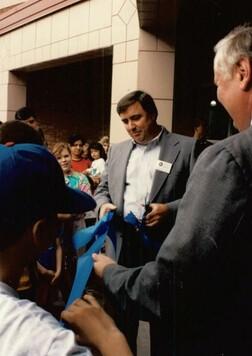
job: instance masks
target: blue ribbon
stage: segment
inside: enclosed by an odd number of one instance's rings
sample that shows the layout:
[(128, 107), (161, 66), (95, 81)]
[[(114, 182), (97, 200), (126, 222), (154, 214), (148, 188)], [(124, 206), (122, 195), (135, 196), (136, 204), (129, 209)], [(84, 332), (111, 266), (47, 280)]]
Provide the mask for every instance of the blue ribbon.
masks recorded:
[[(73, 303), (74, 300), (80, 298), (83, 294), (93, 267), (93, 263), (92, 254), (100, 251), (104, 245), (106, 237), (109, 236), (116, 251), (116, 235), (112, 220), (115, 212), (111, 211), (106, 214), (94, 225), (87, 228), (80, 229), (75, 232), (73, 236), (73, 247), (77, 250), (86, 246), (89, 242), (94, 241), (87, 251), (78, 257), (75, 276), (71, 291), (67, 302), (66, 307)], [(150, 240), (145, 231), (144, 226), (131, 211), (124, 219), (125, 222), (133, 226), (138, 231), (141, 238), (146, 246), (150, 246), (158, 249), (161, 245), (154, 241)]]
[(137, 218), (131, 211), (124, 217), (124, 221), (129, 224), (133, 226), (139, 233), (140, 238), (142, 239), (145, 246), (153, 248), (157, 250), (160, 248), (161, 244), (161, 243), (158, 242), (153, 240), (154, 239), (150, 239), (145, 230), (145, 227), (143, 223), (137, 219)]
[(104, 245), (106, 237), (108, 233), (110, 224), (115, 213), (111, 211), (104, 215), (95, 225), (85, 228), (77, 230), (73, 236), (73, 244), (76, 250), (86, 246), (89, 242), (94, 241), (87, 251), (80, 256), (77, 261), (76, 272), (72, 288), (67, 302), (66, 307), (70, 305), (76, 299), (82, 296), (93, 267), (92, 253), (98, 253)]

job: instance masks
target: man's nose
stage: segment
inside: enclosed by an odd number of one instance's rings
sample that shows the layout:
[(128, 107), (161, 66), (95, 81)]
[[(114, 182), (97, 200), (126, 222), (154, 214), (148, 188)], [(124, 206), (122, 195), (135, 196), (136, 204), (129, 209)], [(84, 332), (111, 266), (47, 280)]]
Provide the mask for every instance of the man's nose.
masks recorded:
[(128, 129), (131, 130), (135, 128), (136, 126), (134, 122), (129, 120), (128, 125)]

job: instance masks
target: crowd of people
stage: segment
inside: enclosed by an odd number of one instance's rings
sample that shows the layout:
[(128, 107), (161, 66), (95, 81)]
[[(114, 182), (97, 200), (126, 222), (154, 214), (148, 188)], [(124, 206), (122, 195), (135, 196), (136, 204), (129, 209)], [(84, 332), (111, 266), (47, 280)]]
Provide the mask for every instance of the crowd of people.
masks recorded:
[[(129, 136), (128, 140), (111, 146), (108, 152), (109, 141), (107, 136), (97, 143), (88, 143), (79, 135), (72, 135), (67, 142), (57, 142), (50, 152), (46, 145), (46, 140), (36, 121), (35, 115), (27, 108), (19, 109), (14, 120), (0, 125), (0, 198), (2, 202), (0, 209), (0, 350), (2, 354), (15, 355), (33, 354), (48, 355), (92, 355), (98, 351), (105, 356), (119, 354), (126, 356), (137, 354), (136, 340), (139, 320), (150, 322), (151, 356), (250, 356), (252, 352), (250, 325), (252, 310), (251, 265), (252, 191), (252, 26), (238, 26), (215, 45), (214, 76), (218, 99), (227, 110), (240, 133), (200, 150), (196, 139), (169, 132), (158, 123), (158, 110), (152, 97), (141, 89), (128, 93), (117, 103), (117, 113)], [(64, 304), (71, 288), (75, 272), (77, 257), (72, 245), (72, 234), (82, 228), (94, 224), (109, 211), (115, 211), (112, 222), (115, 251), (113, 259), (105, 254), (93, 254), (94, 274), (104, 282), (104, 297), (112, 309), (107, 313), (92, 295), (86, 294), (61, 313), (61, 318), (68, 324), (69, 329), (60, 325), (52, 303), (61, 295)]]
[[(71, 290), (76, 270), (77, 255), (72, 243), (72, 237), (75, 231), (96, 223), (96, 214), (94, 210), (89, 210), (84, 213), (71, 218), (67, 218), (62, 229), (53, 244), (40, 254), (35, 264), (25, 267), (17, 289), (22, 298), (28, 298), (34, 300), (38, 304), (58, 317), (67, 300)], [(86, 142), (80, 134), (72, 134), (66, 142), (56, 142), (50, 150), (58, 162), (62, 170), (66, 185), (70, 187), (82, 191), (93, 197), (95, 190), (98, 185), (105, 166), (106, 154), (102, 144), (98, 142)], [(0, 143), (9, 146), (21, 143), (30, 143), (42, 145), (47, 147), (45, 137), (36, 119), (34, 112), (29, 107), (23, 107), (15, 113), (15, 119), (2, 124), (0, 136)], [(108, 150), (108, 137), (104, 135), (106, 151)]]

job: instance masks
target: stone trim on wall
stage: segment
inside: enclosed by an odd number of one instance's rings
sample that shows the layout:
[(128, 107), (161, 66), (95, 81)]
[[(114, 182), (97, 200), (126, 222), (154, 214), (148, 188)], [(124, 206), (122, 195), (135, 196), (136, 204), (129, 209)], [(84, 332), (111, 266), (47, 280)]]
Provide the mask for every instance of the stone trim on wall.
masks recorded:
[(111, 142), (115, 143), (127, 138), (127, 134), (118, 117), (116, 106), (119, 99), (128, 92), (137, 89), (147, 90), (157, 102), (160, 122), (170, 129), (172, 118), (173, 88), (174, 56), (174, 49), (157, 37), (140, 29), (137, 5), (137, 0), (28, 0), (5, 13), (0, 15), (0, 110), (1, 120), (5, 121), (12, 118), (15, 111), (20, 107), (26, 104), (26, 82), (27, 72), (77, 61), (81, 58), (86, 58), (93, 55), (98, 56), (107, 54), (112, 55), (112, 77), (110, 127), (110, 134)]
[(88, 0), (54, 0), (53, 2), (50, 0), (31, 0), (19, 5), (0, 15), (0, 35), (2, 35), (20, 27), (46, 16), (63, 9), (76, 3)]

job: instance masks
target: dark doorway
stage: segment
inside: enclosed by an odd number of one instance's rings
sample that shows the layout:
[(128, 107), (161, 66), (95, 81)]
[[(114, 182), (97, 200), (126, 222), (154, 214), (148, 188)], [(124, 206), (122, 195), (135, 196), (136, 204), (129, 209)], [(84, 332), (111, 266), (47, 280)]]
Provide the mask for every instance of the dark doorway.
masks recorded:
[[(218, 133), (220, 123), (220, 130), (228, 135), (234, 131), (228, 127), (223, 131), (223, 123), (224, 121), (229, 125), (228, 115), (223, 108), (217, 109), (220, 105), (217, 101), (217, 106), (213, 112), (210, 103), (212, 100), (216, 100), (216, 91), (213, 81), (213, 48), (217, 41), (221, 38), (237, 25), (247, 22), (251, 22), (252, 6), (252, 0), (183, 0), (179, 1), (177, 22), (176, 37), (175, 81), (174, 88), (174, 96), (173, 131), (192, 136), (195, 121), (200, 120), (208, 121), (211, 116), (211, 125), (216, 125), (212, 131)], [(218, 118), (222, 115), (223, 119), (219, 123)]]
[(26, 75), (27, 91), (27, 105), (31, 107), (37, 115), (37, 118), (46, 136), (47, 141), (50, 146), (57, 141), (64, 141), (73, 133), (80, 133), (86, 139), (97, 140), (104, 135), (108, 135), (110, 127), (111, 84), (112, 70), (112, 56), (95, 57), (88, 59), (84, 59), (68, 64), (59, 65), (55, 67), (28, 72)]

